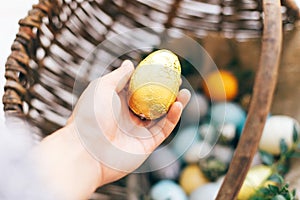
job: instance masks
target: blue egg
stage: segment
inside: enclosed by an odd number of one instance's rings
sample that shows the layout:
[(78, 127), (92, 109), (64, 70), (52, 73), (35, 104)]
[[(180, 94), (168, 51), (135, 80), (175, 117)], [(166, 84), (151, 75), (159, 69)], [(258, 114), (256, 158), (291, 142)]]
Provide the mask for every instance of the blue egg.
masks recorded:
[(186, 200), (188, 199), (187, 196), (181, 187), (173, 181), (169, 180), (162, 180), (157, 183), (151, 188), (150, 193), (151, 199), (156, 200), (164, 200), (168, 199), (169, 200)]
[(191, 193), (189, 200), (214, 200), (216, 197), (221, 185), (219, 182), (212, 182), (214, 183), (209, 183), (201, 186)]
[(220, 103), (217, 103), (211, 106), (211, 119), (213, 123), (217, 126), (219, 126), (223, 124), (232, 124), (236, 126), (237, 127), (237, 131), (240, 135), (244, 126), (244, 124), (246, 120), (246, 113), (242, 108), (241, 106), (235, 103), (231, 102), (224, 102)]
[(170, 143), (172, 150), (179, 156), (181, 156), (190, 148), (192, 144), (200, 140), (200, 136), (198, 130), (198, 126), (190, 126), (183, 128), (184, 129), (178, 131), (176, 135)]

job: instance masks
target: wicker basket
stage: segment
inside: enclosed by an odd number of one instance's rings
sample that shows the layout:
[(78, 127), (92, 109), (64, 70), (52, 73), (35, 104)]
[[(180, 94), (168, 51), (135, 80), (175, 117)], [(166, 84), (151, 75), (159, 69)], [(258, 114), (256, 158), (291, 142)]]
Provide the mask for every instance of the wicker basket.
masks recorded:
[[(74, 99), (76, 100), (84, 87), (75, 92), (73, 87), (76, 81), (82, 86), (86, 85), (99, 74), (106, 73), (116, 68), (123, 59), (130, 59), (137, 63), (143, 54), (149, 52), (138, 48), (142, 43), (148, 41), (137, 38), (129, 38), (130, 44), (121, 43), (111, 44), (95, 50), (96, 46), (111, 36), (136, 28), (151, 27), (159, 27), (159, 31), (151, 28), (147, 29), (149, 37), (155, 36), (163, 41), (162, 31), (173, 30), (183, 32), (201, 43), (219, 67), (226, 67), (235, 61), (246, 70), (257, 70), (260, 53), (262, 32), (263, 28), (263, 10), (261, 1), (248, 0), (236, 1), (231, 0), (225, 1), (211, 0), (207, 1), (185, 0), (86, 0), (42, 0), (29, 11), (27, 16), (19, 21), (20, 27), (6, 63), (5, 76), (7, 80), (3, 99), (5, 114), (26, 119), (37, 129), (37, 134), (43, 137), (63, 126), (71, 112)], [(133, 175), (99, 190), (92, 198), (96, 199), (137, 199), (146, 194), (149, 187), (147, 180), (147, 175)], [(296, 22), (299, 12), (293, 1), (282, 1), (282, 20), (285, 31), (284, 45), (289, 52), (294, 50), (289, 45), (299, 33)], [(275, 96), (273, 111), (290, 114), (299, 119), (299, 109), (295, 109), (290, 106), (290, 101), (281, 101), (281, 97), (287, 97), (285, 89), (278, 87)], [(286, 66), (291, 65), (290, 71), (283, 67), (279, 69), (286, 75), (279, 77), (279, 83), (288, 82), (284, 87), (290, 87), (297, 82), (282, 78), (296, 70), (296, 56), (290, 56), (284, 52), (282, 64)], [(137, 50), (124, 55), (118, 56), (120, 44), (124, 48), (136, 48)], [(111, 57), (119, 57), (114, 62), (108, 63)], [(299, 97), (299, 93), (292, 96), (293, 101)], [(249, 53), (248, 48), (255, 49)], [(144, 185), (138, 189), (136, 185)], [(78, 77), (78, 70), (82, 71)], [(191, 76), (191, 80), (198, 81)], [(142, 180), (142, 184), (135, 183)], [(108, 64), (111, 68), (105, 68)], [(84, 63), (85, 68), (81, 69)], [(283, 107), (287, 108), (283, 112)]]

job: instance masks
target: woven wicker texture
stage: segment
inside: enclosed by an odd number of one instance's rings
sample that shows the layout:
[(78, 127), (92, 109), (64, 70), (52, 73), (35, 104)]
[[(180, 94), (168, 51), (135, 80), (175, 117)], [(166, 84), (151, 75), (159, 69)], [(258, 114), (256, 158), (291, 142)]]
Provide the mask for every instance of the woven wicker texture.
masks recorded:
[[(207, 44), (212, 40), (211, 35), (220, 33), (217, 39), (221, 41), (234, 40), (235, 44), (242, 40), (247, 40), (261, 37), (263, 26), (262, 21), (263, 17), (261, 1), (245, 0), (236, 1), (232, 0), (221, 1), (217, 0), (202, 1), (188, 0), (90, 0), (86, 1), (78, 0), (40, 0), (38, 4), (33, 6), (26, 17), (20, 20), (20, 28), (12, 47), (12, 51), (7, 61), (5, 75), (7, 80), (3, 100), (6, 115), (25, 118), (37, 128), (42, 137), (47, 135), (65, 124), (67, 118), (70, 114), (74, 103), (84, 88), (91, 80), (116, 68), (125, 59), (131, 59), (136, 63), (141, 59), (141, 55), (151, 49), (143, 51), (139, 47), (146, 43), (154, 47), (163, 40), (163, 31), (172, 30), (180, 31), (202, 42), (207, 48), (216, 49)], [(282, 5), (283, 23), (285, 30), (293, 29), (295, 21), (298, 17), (298, 11), (291, 1), (283, 1)], [(95, 49), (101, 42), (113, 36), (140, 27), (151, 27), (145, 31), (146, 38), (138, 38), (131, 35), (112, 42), (111, 40), (100, 48)], [(116, 186), (108, 186), (116, 194), (115, 199), (126, 199), (127, 192), (124, 188)], [(120, 56), (120, 49), (135, 48), (138, 50)], [(226, 65), (229, 61), (220, 60), (220, 65)], [(81, 88), (74, 89), (75, 80)], [(241, 49), (248, 46), (237, 46)], [(121, 181), (121, 186), (127, 184)], [(115, 57), (119, 58), (111, 62)]]
[[(31, 10), (25, 18), (20, 21), (20, 29), (12, 48), (12, 52), (7, 61), (5, 75), (7, 79), (3, 100), (6, 113), (25, 117), (37, 127), (41, 129), (43, 134), (48, 134), (64, 124), (72, 109), (72, 103), (79, 94), (73, 94), (74, 78), (78, 76), (76, 80), (84, 85), (101, 73), (106, 65), (111, 64), (112, 68), (107, 70), (111, 70), (120, 64), (120, 60), (110, 63), (105, 62), (118, 54), (118, 50), (120, 46), (132, 45), (138, 48), (141, 42), (149, 42), (140, 38), (126, 38), (122, 41), (108, 44), (103, 48), (93, 52), (93, 56), (89, 56), (89, 60), (85, 60), (93, 49), (104, 40), (112, 35), (124, 32), (136, 27), (159, 27), (163, 29), (171, 28), (181, 30), (193, 37), (202, 38), (210, 31), (220, 31), (229, 37), (246, 38), (260, 37), (262, 28), (262, 15), (260, 2), (252, 1), (212, 1), (206, 2), (181, 0), (183, 1), (155, 1), (145, 0), (141, 1), (133, 0), (124, 1), (120, 0), (110, 1), (51, 1), (43, 0)], [(283, 6), (283, 22), (286, 28), (290, 29), (297, 15), (295, 11)], [(136, 61), (140, 59), (141, 50), (121, 57), (120, 59), (129, 58)], [(78, 73), (84, 59), (89, 65), (82, 72)], [(150, 28), (148, 36), (154, 35), (161, 39), (158, 33)]]

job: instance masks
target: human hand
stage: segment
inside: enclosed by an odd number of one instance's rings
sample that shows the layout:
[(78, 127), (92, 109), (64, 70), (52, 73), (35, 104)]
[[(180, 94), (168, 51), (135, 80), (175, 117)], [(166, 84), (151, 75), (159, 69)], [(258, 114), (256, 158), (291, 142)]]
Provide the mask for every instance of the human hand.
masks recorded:
[(176, 102), (174, 102), (167, 114), (162, 118), (154, 121), (142, 120), (130, 111), (127, 102), (127, 90), (126, 86), (131, 76), (134, 69), (132, 62), (128, 61), (124, 61), (120, 67), (112, 72), (92, 82), (83, 93), (77, 103), (73, 113), (68, 122), (68, 126), (74, 126), (81, 141), (87, 150), (100, 164), (101, 173), (99, 181), (101, 185), (111, 182), (120, 178), (133, 171), (141, 165), (146, 159), (170, 134), (179, 120), (183, 108), (189, 100), (190, 96), (190, 92), (184, 89), (179, 92)]

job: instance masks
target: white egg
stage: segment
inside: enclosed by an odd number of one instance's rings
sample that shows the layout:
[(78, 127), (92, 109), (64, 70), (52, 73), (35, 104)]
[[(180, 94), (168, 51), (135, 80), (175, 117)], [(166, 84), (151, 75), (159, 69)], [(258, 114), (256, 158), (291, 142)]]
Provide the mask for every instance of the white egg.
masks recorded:
[(150, 195), (152, 200), (167, 200), (165, 199), (172, 200), (186, 200), (188, 199), (185, 193), (181, 187), (173, 181), (169, 180), (163, 180), (161, 181), (160, 181), (153, 186), (150, 191)]
[(152, 153), (147, 162), (151, 168), (152, 173), (155, 178), (160, 179), (170, 179), (174, 180), (175, 179), (179, 176), (180, 170), (180, 163), (176, 154), (168, 148), (161, 148), (157, 150), (159, 151)]
[(256, 153), (253, 158), (251, 165), (251, 167), (255, 166), (260, 165), (262, 164), (262, 160), (259, 153)]
[(211, 144), (215, 144), (217, 142), (218, 138), (216, 127), (211, 124), (206, 123), (199, 126), (199, 128), (200, 138), (201, 136), (202, 140), (206, 142)]
[(198, 141), (191, 145), (191, 147), (184, 153), (183, 158), (185, 162), (190, 163), (195, 163), (199, 162), (200, 159), (205, 157), (210, 154), (212, 150), (212, 146), (206, 142), (204, 141)]
[(218, 144), (214, 146), (212, 155), (217, 159), (226, 164), (229, 164), (231, 162), (234, 152), (233, 148), (232, 148), (229, 146), (227, 146)]
[(182, 122), (185, 124), (198, 124), (201, 118), (207, 114), (209, 106), (206, 97), (202, 94), (198, 93), (193, 93), (189, 102), (185, 108), (182, 114)]
[(211, 183), (206, 184), (202, 186), (201, 186), (191, 193), (189, 200), (214, 200), (216, 197), (220, 188), (221, 184), (217, 182), (213, 182)]
[(283, 138), (289, 148), (293, 147), (292, 146), (293, 140), (293, 134), (299, 134), (299, 123), (294, 119), (288, 116), (280, 115), (276, 115), (268, 118), (265, 125), (259, 145), (259, 149), (265, 151), (274, 155), (279, 155), (280, 153), (280, 142)]

